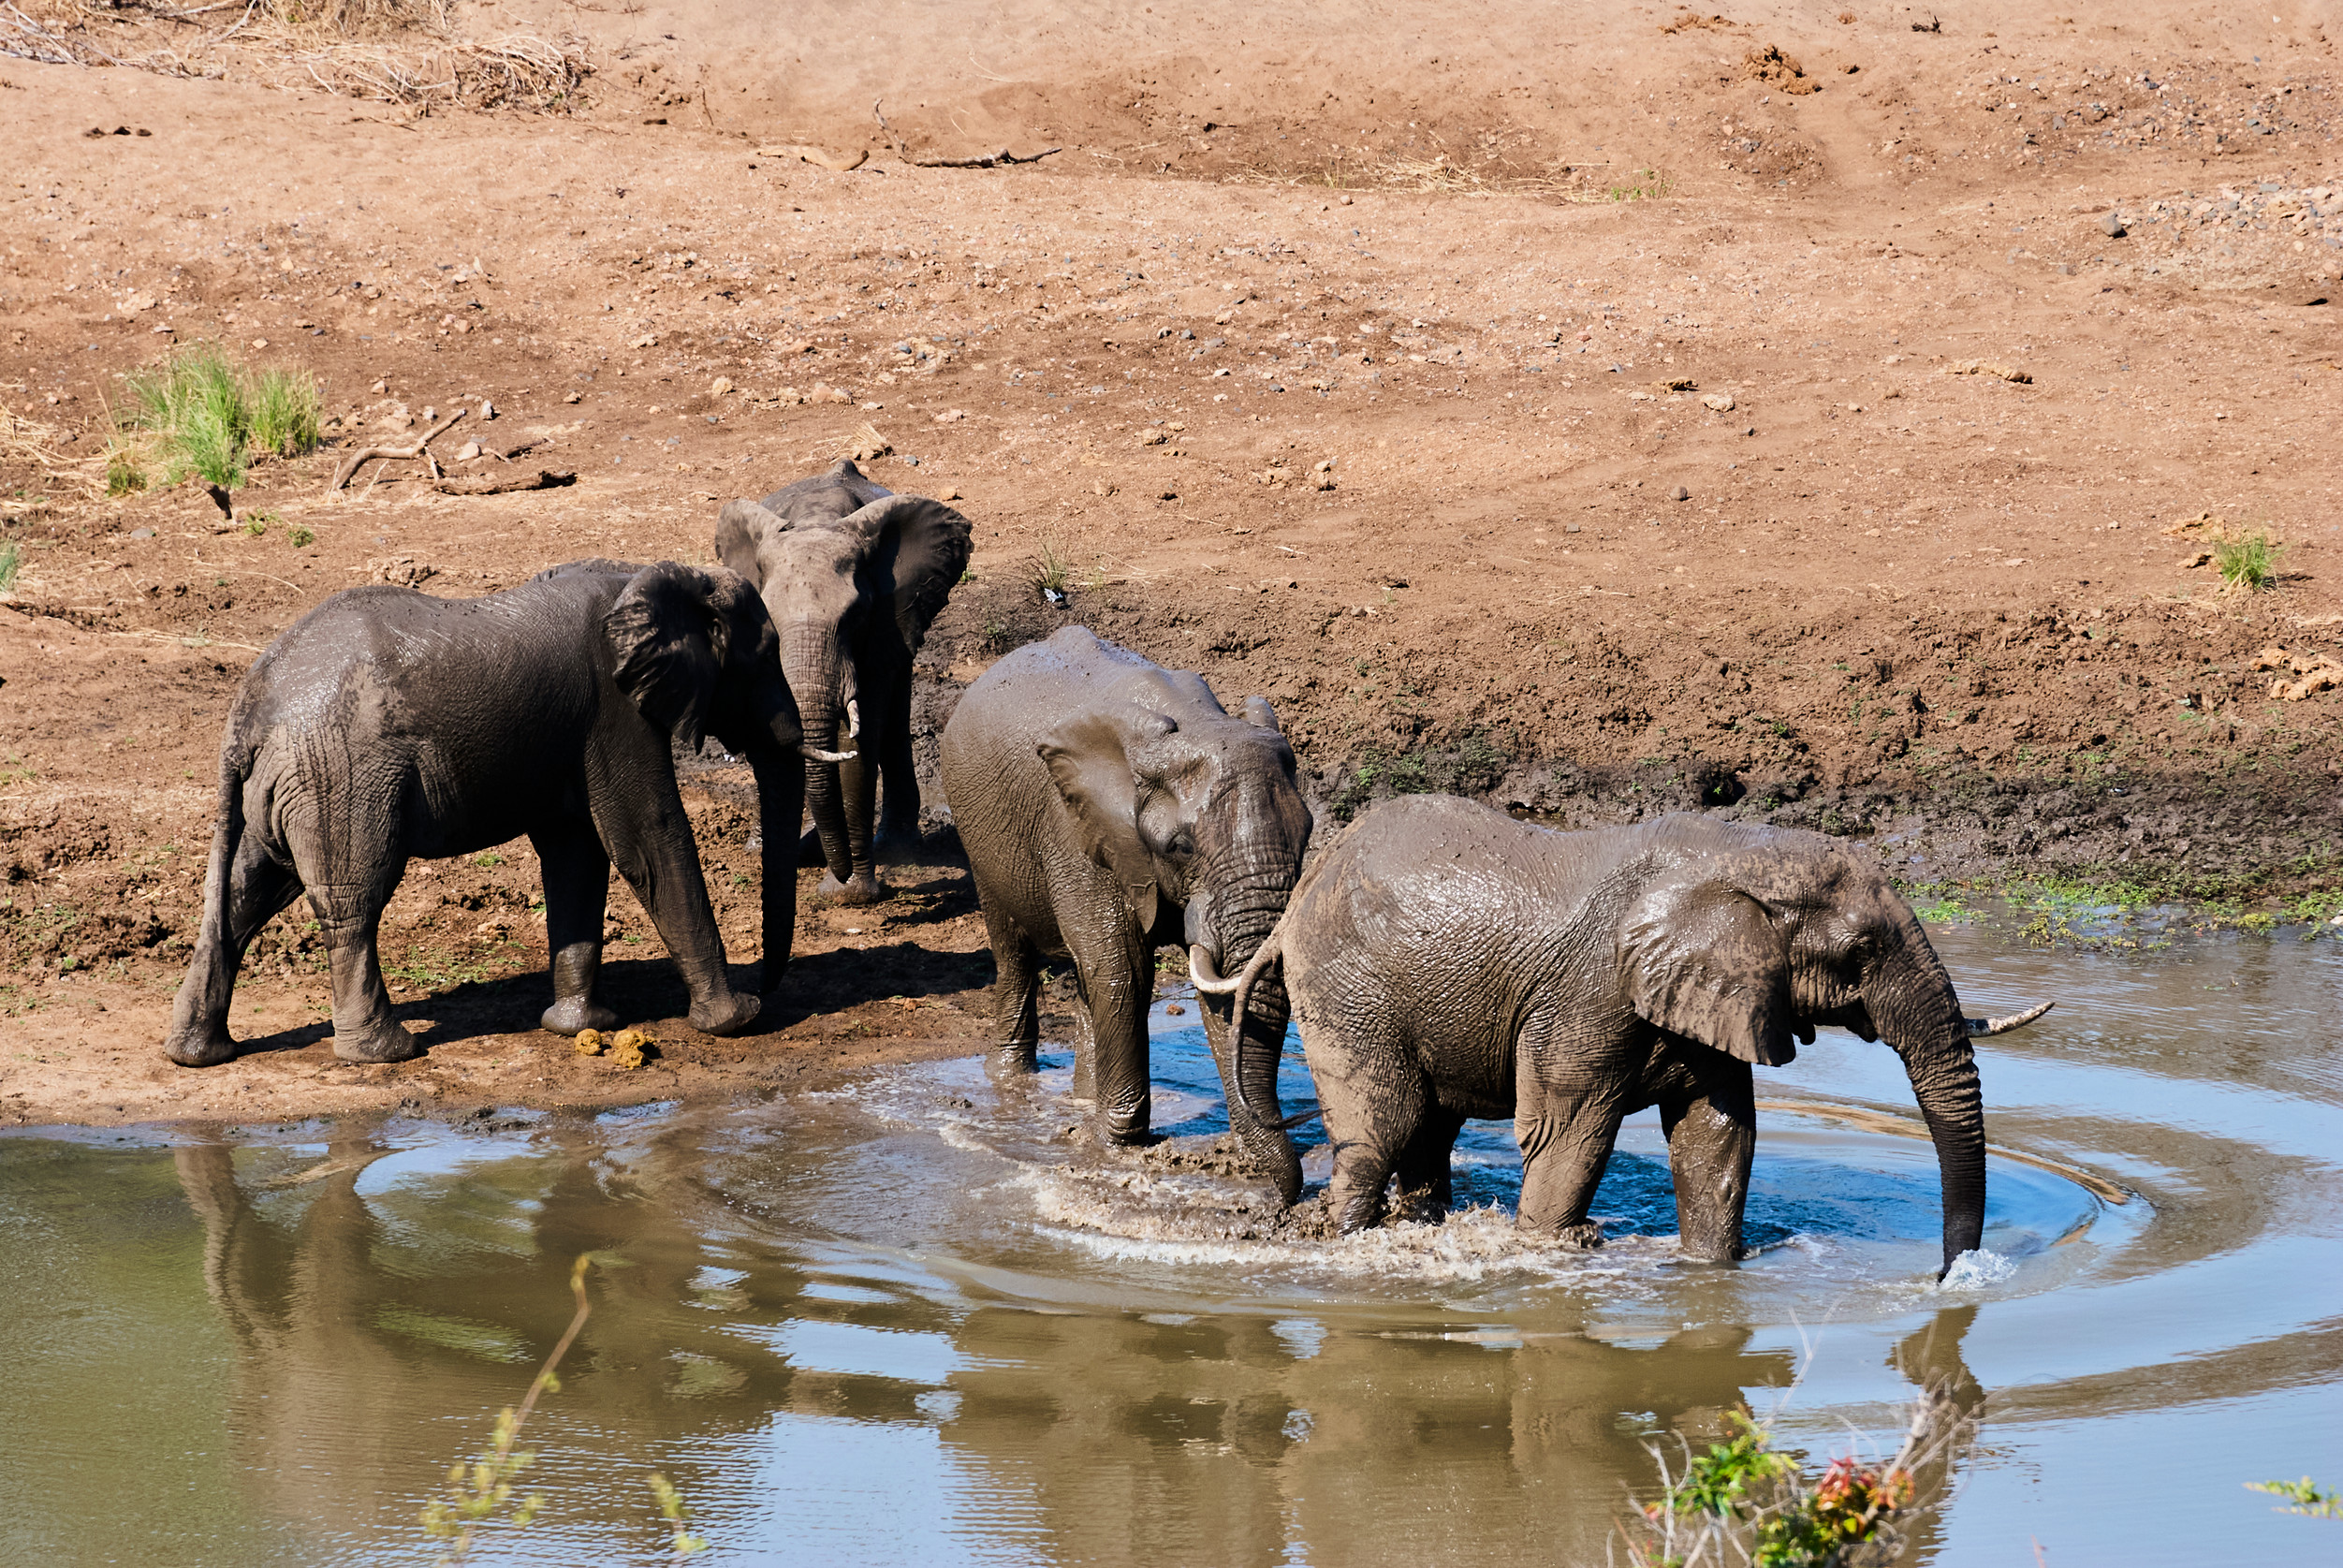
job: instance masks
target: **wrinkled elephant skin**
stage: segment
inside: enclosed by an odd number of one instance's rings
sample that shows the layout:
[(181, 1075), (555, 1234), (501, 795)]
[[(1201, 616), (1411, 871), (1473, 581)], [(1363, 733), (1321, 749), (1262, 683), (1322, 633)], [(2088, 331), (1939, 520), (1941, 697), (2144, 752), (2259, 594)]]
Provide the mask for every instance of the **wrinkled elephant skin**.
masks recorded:
[[(1036, 1057), (1038, 965), (1043, 959), (1071, 959), (1080, 1000), (1075, 1092), (1092, 1101), (1102, 1132), (1116, 1142), (1144, 1139), (1150, 1117), (1146, 1022), (1159, 946), (1180, 945), (1223, 971), (1246, 962), (1275, 924), (1296, 877), (1312, 824), (1295, 780), (1295, 759), (1266, 700), (1248, 698), (1240, 716), (1228, 713), (1198, 674), (1166, 670), (1077, 626), (1004, 656), (965, 692), (942, 739), (943, 784), (973, 872), (998, 970), (993, 1040), (999, 1068), (1030, 1072)], [(1253, 1053), (1269, 1076), (1239, 1090), (1226, 998), (1200, 997), (1208, 1035), (1228, 1092), (1232, 1126), (1290, 1199), (1299, 1189), (1299, 1165), (1283, 1129), (1243, 1114), (1244, 1103), (1274, 1104), (1275, 1046), (1286, 1025), (1283, 989), (1266, 986), (1252, 1027), (1272, 1045)]]
[[(468, 855), (526, 835), (541, 859), (554, 998), (542, 1024), (565, 1035), (616, 1021), (596, 998), (609, 869), (615, 863), (659, 931), (691, 994), (691, 1023), (710, 1033), (738, 1033), (759, 1016), (759, 998), (735, 992), (674, 772), (670, 744), (711, 735), (755, 764), (768, 814), (797, 824), (801, 809), (798, 725), (767, 612), (754, 592), (730, 570), (588, 561), (552, 569), (512, 590), (464, 602), (388, 587), (359, 588), (330, 596), (276, 639), (248, 671), (227, 724), (202, 924), (165, 1050), (189, 1067), (223, 1062), (237, 1052), (226, 1023), (237, 970), (246, 947), (267, 921), (305, 891), (331, 960), (335, 1052), (362, 1062), (405, 1060), (420, 1049), (394, 1017), (375, 950), (381, 915), (410, 858)], [(795, 916), (795, 875), (765, 887), (764, 985), (775, 987), (787, 960)]]
[[(971, 548), (969, 520), (939, 501), (894, 494), (842, 460), (835, 467), (755, 501), (735, 500), (722, 508), (714, 539), (718, 558), (759, 589), (779, 635), (784, 671), (799, 704), (809, 745), (833, 756), (807, 760), (806, 795), (827, 874), (816, 895), (841, 902), (871, 902), (887, 896), (875, 870), (882, 854), (908, 851), (919, 843), (920, 797), (911, 745), (913, 667), (928, 630), (966, 568)], [(765, 873), (769, 881), (796, 862), (796, 828), (765, 838)]]
[(1280, 958), (1335, 1155), (1331, 1199), (1345, 1230), (1375, 1223), (1393, 1177), (1404, 1204), (1438, 1210), (1449, 1201), (1452, 1143), (1466, 1118), (1513, 1118), (1525, 1162), (1519, 1224), (1585, 1246), (1600, 1241), (1588, 1211), (1624, 1116), (1656, 1104), (1668, 1139), (1683, 1253), (1708, 1261), (1739, 1257), (1755, 1130), (1753, 1066), (1787, 1063), (1820, 1023), (1885, 1041), (1900, 1054), (1939, 1154), (1945, 1265), (1980, 1241), (1985, 1186), (1983, 1109), (1970, 1035), (2006, 1026), (1964, 1020), (1951, 982), (1912, 912), (1867, 855), (1823, 835), (1674, 814), (1632, 828), (1562, 834), (1452, 797), (1407, 797), (1374, 807), (1312, 866), (1263, 959)]

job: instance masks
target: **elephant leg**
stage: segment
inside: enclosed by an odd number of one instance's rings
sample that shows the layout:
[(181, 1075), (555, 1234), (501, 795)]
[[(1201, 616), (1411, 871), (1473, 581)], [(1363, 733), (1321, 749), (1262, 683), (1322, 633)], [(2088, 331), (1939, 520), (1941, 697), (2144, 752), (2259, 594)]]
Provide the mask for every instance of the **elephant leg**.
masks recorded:
[(1552, 1235), (1574, 1248), (1586, 1249), (1601, 1245), (1600, 1228), (1587, 1218), (1593, 1195), (1602, 1179), (1624, 1112), (1617, 1095), (1591, 1089), (1571, 1093), (1541, 1089), (1523, 1095), (1515, 1126), (1525, 1165), (1517, 1223), (1521, 1229)]
[(881, 813), (873, 847), (874, 857), (881, 861), (899, 861), (918, 854), (921, 847), (920, 794), (910, 730), (911, 706), (910, 681), (906, 676), (900, 692), (893, 694), (892, 711), (887, 715), (881, 755)]
[(1423, 1110), (1414, 1135), (1404, 1146), (1395, 1165), (1397, 1208), (1410, 1217), (1435, 1222), (1447, 1213), (1453, 1202), (1452, 1162), (1453, 1145), (1466, 1120), (1463, 1114), (1433, 1102)]
[(1038, 1024), (1038, 953), (1014, 919), (1000, 912), (999, 901), (985, 894), (980, 882), (978, 895), (997, 971), (992, 998), (993, 1016), (990, 1063), (995, 1072), (1032, 1073), (1037, 1069)]
[(1074, 956), (1087, 1017), (1089, 1040), (1077, 1040), (1076, 1093), (1083, 1088), (1082, 1061), (1090, 1062), (1089, 1080), (1095, 1121), (1107, 1140), (1120, 1144), (1143, 1143), (1149, 1139), (1151, 1118), (1147, 1009), (1152, 994), (1151, 952), (1122, 926), (1120, 909), (1116, 911), (1117, 928), (1104, 942), (1075, 946)]
[[(1316, 1083), (1333, 1164), (1328, 1195), (1338, 1232), (1347, 1234), (1374, 1225), (1385, 1213), (1385, 1189), (1395, 1169), (1412, 1150), (1420, 1152), (1428, 1146), (1427, 1126), (1436, 1106), (1433, 1088), (1410, 1054), (1409, 1043), (1388, 1021), (1365, 1031), (1340, 1031), (1312, 1022), (1304, 1024), (1305, 1054)], [(1354, 997), (1345, 1003), (1345, 1013), (1355, 1017), (1364, 1001)], [(1444, 1171), (1448, 1143), (1441, 1140), (1439, 1159)]]
[(188, 972), (175, 1000), (172, 1026), (165, 1046), (168, 1058), (183, 1066), (207, 1066), (232, 1059), (237, 1049), (227, 1024), (234, 983), (243, 954), (267, 922), (300, 896), (300, 878), (271, 857), (257, 836), (246, 832), (217, 859), (212, 874), (228, 879), (223, 911), (213, 889), (207, 888), (207, 910)]
[(608, 1030), (617, 1024), (616, 1015), (598, 1002), (595, 995), (601, 961), (610, 860), (588, 824), (533, 831), (530, 839), (540, 861), (545, 900), (548, 942), (554, 1002), (541, 1017), (541, 1028), (570, 1037), (587, 1028)]
[[(689, 1020), (695, 1028), (715, 1036), (740, 1033), (754, 1024), (761, 1011), (761, 998), (734, 991), (728, 979), (726, 960), (690, 824), (669, 770), (654, 775), (647, 766), (621, 767), (622, 757), (600, 758), (589, 751), (589, 790), (598, 838), (653, 923), (691, 996)], [(657, 762), (665, 769), (664, 749)]]
[(1667, 1141), (1678, 1217), (1680, 1251), (1687, 1256), (1708, 1261), (1730, 1261), (1743, 1256), (1743, 1225), (1755, 1142), (1753, 1076), (1750, 1064), (1717, 1052), (1703, 1050), (1691, 1086), (1661, 1099), (1659, 1106)]
[(372, 884), (309, 889), (309, 897), (329, 952), (333, 989), (334, 1055), (344, 1061), (374, 1063), (405, 1061), (422, 1054), (422, 1048), (398, 1021), (380, 969), (377, 946), (381, 914), (397, 881), (395, 874)]
[(837, 904), (862, 904), (884, 901), (891, 892), (876, 876), (871, 838), (879, 769), (874, 752), (876, 738), (873, 728), (866, 724), (857, 740), (855, 756), (836, 766), (845, 822), (844, 843), (833, 845), (825, 835), (826, 858), (829, 869), (815, 890), (815, 898)]

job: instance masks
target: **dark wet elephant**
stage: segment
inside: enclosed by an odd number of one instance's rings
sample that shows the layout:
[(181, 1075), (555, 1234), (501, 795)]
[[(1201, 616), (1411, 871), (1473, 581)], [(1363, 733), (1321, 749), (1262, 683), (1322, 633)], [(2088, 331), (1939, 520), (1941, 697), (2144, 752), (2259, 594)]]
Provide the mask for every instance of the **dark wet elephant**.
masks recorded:
[[(758, 997), (735, 993), (672, 765), (671, 738), (692, 747), (710, 733), (755, 767), (766, 819), (795, 831), (801, 811), (800, 730), (766, 609), (750, 586), (726, 569), (589, 562), (553, 569), (515, 589), (466, 602), (372, 586), (332, 595), (278, 637), (248, 671), (227, 724), (202, 926), (165, 1049), (180, 1064), (212, 1065), (236, 1054), (226, 1022), (241, 956), (264, 924), (306, 889), (331, 962), (336, 1055), (358, 1062), (404, 1061), (420, 1049), (394, 1017), (374, 948), (380, 917), (410, 858), (471, 854), (526, 834), (542, 862), (554, 997), (543, 1027), (565, 1034), (616, 1021), (595, 998), (609, 870), (614, 861), (657, 928), (691, 992), (691, 1023), (711, 1033), (737, 1033), (758, 1017)], [(764, 986), (775, 988), (787, 960), (795, 918), (795, 875), (764, 884)]]
[[(808, 763), (806, 791), (827, 874), (817, 892), (843, 902), (869, 902), (887, 896), (875, 870), (880, 854), (905, 852), (918, 843), (920, 800), (911, 742), (913, 667), (928, 630), (968, 565), (971, 526), (961, 514), (931, 499), (895, 495), (843, 460), (832, 469), (754, 501), (730, 501), (720, 514), (715, 542), (718, 558), (758, 588), (780, 635), (783, 668), (798, 698), (811, 744), (853, 755), (843, 761)], [(783, 840), (765, 839), (766, 876), (784, 875), (798, 851), (794, 828)], [(873, 827), (884, 775), (884, 819)]]
[[(1296, 761), (1267, 702), (1254, 696), (1231, 716), (1198, 674), (1167, 670), (1075, 626), (1002, 658), (965, 692), (942, 739), (943, 783), (974, 879), (998, 970), (993, 1041), (1000, 1065), (1031, 1070), (1037, 1044), (1037, 966), (1043, 958), (1071, 959), (1083, 1006), (1074, 1092), (1093, 1100), (1103, 1131), (1118, 1142), (1143, 1139), (1150, 1121), (1147, 1018), (1158, 947), (1186, 944), (1196, 976), (1208, 982), (1247, 960), (1281, 914), (1308, 843), (1312, 819), (1296, 784)], [(1224, 998), (1203, 1008), (1208, 1040), (1227, 1088), (1232, 1125), (1290, 1198), (1299, 1191), (1299, 1164), (1282, 1128), (1247, 1119), (1237, 1089)], [(1269, 981), (1254, 1026), (1275, 1041), (1285, 1028), (1282, 991)], [(1252, 1101), (1273, 1101), (1274, 1048), (1253, 1056), (1265, 1075), (1250, 1088)]]
[[(1240, 1010), (1251, 982), (1281, 959), (1335, 1154), (1331, 1198), (1345, 1231), (1374, 1223), (1393, 1175), (1404, 1198), (1437, 1209), (1448, 1202), (1452, 1141), (1467, 1118), (1513, 1118), (1525, 1162), (1519, 1224), (1590, 1247), (1601, 1240), (1588, 1209), (1624, 1116), (1657, 1104), (1667, 1135), (1683, 1252), (1711, 1261), (1738, 1257), (1756, 1125), (1752, 1064), (1785, 1064), (1821, 1024), (1887, 1041), (1902, 1059), (1940, 1164), (1943, 1263), (1979, 1245), (1985, 1198), (1984, 1116), (1970, 1038), (2030, 1021), (2047, 1007), (2003, 1020), (1965, 1020), (1952, 984), (1912, 912), (1870, 858), (1826, 836), (1674, 814), (1637, 827), (1567, 834), (1541, 828), (1455, 797), (1409, 797), (1375, 807), (1318, 861), (1235, 988)], [(1246, 1087), (1271, 1080), (1254, 1063), (1238, 1074)]]

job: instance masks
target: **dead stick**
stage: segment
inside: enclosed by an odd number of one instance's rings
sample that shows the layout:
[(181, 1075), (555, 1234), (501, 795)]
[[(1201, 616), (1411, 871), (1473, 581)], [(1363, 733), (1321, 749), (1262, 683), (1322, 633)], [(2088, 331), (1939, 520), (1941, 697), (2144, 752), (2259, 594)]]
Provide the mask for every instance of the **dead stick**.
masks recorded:
[(429, 443), (465, 416), (467, 408), (459, 406), (453, 413), (428, 431), (412, 445), (405, 447), (364, 447), (350, 455), (338, 468), (329, 485), (329, 491), (343, 489), (365, 462), (377, 459), (391, 460), (413, 460), (421, 457), (431, 463), (436, 478), (436, 465), (427, 450)]
[(906, 162), (910, 162), (901, 141), (886, 121), (880, 108), (882, 100), (874, 99), (873, 113), (881, 129), (888, 136), (900, 160)]
[(1004, 148), (1001, 153), (962, 159), (903, 160), (912, 167), (930, 169), (981, 169), (1036, 163), (1063, 150), (1060, 147), (1051, 147), (1021, 158)]

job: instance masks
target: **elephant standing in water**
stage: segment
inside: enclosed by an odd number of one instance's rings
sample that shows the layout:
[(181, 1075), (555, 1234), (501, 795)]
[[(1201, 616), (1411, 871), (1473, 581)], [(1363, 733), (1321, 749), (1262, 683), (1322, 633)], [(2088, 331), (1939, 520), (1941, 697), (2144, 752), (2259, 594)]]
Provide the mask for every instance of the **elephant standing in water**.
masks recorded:
[[(1074, 1092), (1093, 1101), (1106, 1136), (1121, 1143), (1144, 1139), (1150, 1121), (1147, 1018), (1158, 946), (1186, 944), (1200, 986), (1246, 962), (1278, 919), (1297, 875), (1312, 823), (1296, 782), (1296, 760), (1266, 699), (1248, 697), (1241, 717), (1228, 714), (1199, 674), (1167, 670), (1075, 626), (1002, 658), (965, 692), (942, 739), (943, 781), (974, 878), (996, 963), (994, 1048), (999, 1066), (1032, 1071), (1038, 1039), (1037, 971), (1041, 958), (1071, 959), (1083, 1007)], [(1203, 1007), (1207, 1034), (1227, 1091), (1231, 1124), (1290, 1200), (1300, 1191), (1299, 1163), (1282, 1127), (1245, 1115), (1223, 1000)], [(1261, 991), (1260, 1031), (1281, 1041), (1285, 1018), (1282, 991), (1271, 979)], [(1252, 1104), (1274, 1102), (1275, 1047), (1253, 1057), (1263, 1075), (1248, 1090)]]
[[(1402, 1197), (1438, 1209), (1449, 1201), (1452, 1143), (1466, 1118), (1513, 1118), (1525, 1164), (1518, 1224), (1589, 1247), (1601, 1239), (1588, 1210), (1624, 1116), (1657, 1104), (1669, 1145), (1683, 1253), (1708, 1261), (1738, 1257), (1756, 1128), (1752, 1064), (1783, 1064), (1826, 1023), (1889, 1044), (1902, 1059), (1939, 1156), (1944, 1266), (1980, 1243), (1985, 1199), (1984, 1114), (1970, 1038), (2028, 1023), (2050, 1004), (2001, 1020), (1968, 1019), (1917, 919), (1874, 862), (1823, 835), (1673, 815), (1632, 828), (1564, 834), (1452, 797), (1408, 797), (1374, 807), (1312, 869), (1276, 930), (1229, 988), (1241, 1015), (1254, 982), (1280, 958), (1335, 1153), (1331, 1197), (1342, 1230), (1374, 1224), (1394, 1173)], [(1267, 1071), (1239, 1063), (1240, 1088), (1275, 1081)], [(1275, 1118), (1272, 1103), (1249, 1107), (1255, 1120)]]
[[(202, 924), (165, 1048), (172, 1061), (194, 1067), (226, 1062), (237, 1051), (226, 1021), (242, 953), (264, 924), (306, 889), (331, 961), (335, 1054), (348, 1061), (395, 1062), (421, 1050), (393, 1014), (374, 947), (381, 916), (410, 858), (471, 854), (527, 834), (541, 862), (554, 996), (542, 1025), (564, 1035), (617, 1021), (596, 998), (609, 869), (614, 861), (652, 919), (691, 992), (690, 1022), (709, 1033), (738, 1033), (759, 1016), (759, 997), (735, 993), (672, 765), (671, 738), (694, 748), (710, 732), (754, 766), (766, 821), (794, 834), (801, 813), (801, 735), (768, 616), (756, 594), (734, 573), (664, 563), (643, 568), (597, 560), (555, 568), (517, 588), (472, 601), (443, 600), (397, 587), (366, 587), (333, 594), (277, 638), (247, 673), (227, 724)], [(764, 882), (764, 989), (777, 987), (794, 935), (796, 876), (787, 873)]]
[[(720, 514), (714, 545), (721, 561), (759, 589), (780, 636), (783, 666), (798, 702), (811, 745), (847, 754), (842, 760), (808, 763), (806, 795), (827, 872), (817, 892), (842, 902), (871, 902), (887, 896), (875, 872), (878, 856), (917, 845), (920, 799), (910, 733), (914, 663), (930, 625), (966, 568), (971, 548), (969, 520), (940, 502), (889, 492), (843, 460), (832, 469), (756, 500), (730, 501)], [(789, 872), (798, 838), (794, 828), (783, 837), (765, 836), (766, 880)], [(874, 835), (873, 819), (882, 774), (885, 813)]]

